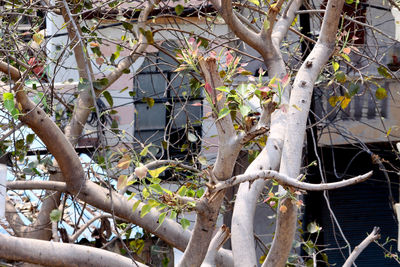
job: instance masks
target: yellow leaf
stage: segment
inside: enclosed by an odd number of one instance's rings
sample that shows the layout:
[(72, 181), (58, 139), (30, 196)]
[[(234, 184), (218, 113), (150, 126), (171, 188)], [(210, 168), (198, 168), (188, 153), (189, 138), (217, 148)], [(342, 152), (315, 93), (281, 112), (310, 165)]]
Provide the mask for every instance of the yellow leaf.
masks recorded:
[(222, 99), (223, 95), (222, 91), (221, 93), (218, 94), (216, 98), (217, 98), (217, 102), (218, 102)]
[(379, 100), (385, 99), (387, 97), (387, 93), (386, 89), (385, 89), (381, 87), (377, 88), (377, 89), (375, 93), (376, 98)]
[(118, 168), (123, 169), (128, 169), (131, 162), (131, 159), (129, 155), (127, 154), (125, 154), (119, 161), (117, 165)]
[(331, 106), (334, 107), (335, 107), (337, 103), (339, 100), (337, 96), (331, 96), (328, 101)]
[(392, 128), (390, 127), (387, 132), (386, 134), (387, 138), (390, 134), (392, 130)]
[(351, 98), (346, 97), (344, 96), (340, 96), (339, 98), (341, 102), (341, 104), (340, 104), (342, 109), (348, 108), (347, 107), (351, 101)]
[(340, 66), (338, 62), (333, 61), (332, 63), (333, 69), (335, 72), (340, 68)]
[(258, 0), (249, 0), (249, 2), (250, 2), (256, 5), (256, 6), (260, 6), (260, 4)]
[(293, 28), (296, 24), (298, 19), (298, 16), (296, 16), (293, 21), (291, 25)]
[(276, 76), (274, 76), (269, 82), (268, 87), (273, 87), (274, 83), (275, 85), (276, 80)]
[(300, 109), (297, 105), (293, 104), (292, 106), (295, 108), (299, 111), (301, 111), (301, 107)]
[(39, 45), (41, 44), (44, 39), (44, 38), (43, 34), (39, 33), (35, 33), (33, 36), (33, 38), (34, 42), (35, 42)]
[(159, 168), (158, 168), (154, 170), (148, 170), (148, 171), (152, 178), (156, 178), (165, 170), (170, 166), (164, 166)]

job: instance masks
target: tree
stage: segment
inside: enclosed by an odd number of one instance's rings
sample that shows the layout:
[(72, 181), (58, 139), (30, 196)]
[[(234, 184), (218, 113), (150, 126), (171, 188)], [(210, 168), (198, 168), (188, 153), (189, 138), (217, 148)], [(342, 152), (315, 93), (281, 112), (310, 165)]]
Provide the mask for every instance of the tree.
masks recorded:
[[(97, 249), (80, 246), (74, 243), (82, 232), (96, 219), (101, 219), (100, 237), (112, 229), (122, 241), (122, 230), (130, 231), (131, 224), (138, 226), (184, 252), (180, 266), (257, 266), (253, 229), (256, 204), (268, 181), (273, 179), (280, 187), (278, 192), (271, 191), (270, 195), (277, 204), (277, 218), (274, 239), (262, 266), (285, 266), (291, 250), (297, 227), (298, 211), (302, 204), (298, 195), (307, 190), (328, 190), (361, 182), (371, 176), (371, 172), (336, 183), (311, 184), (300, 179), (305, 133), (314, 86), (332, 56), (346, 58), (348, 48), (358, 52), (344, 32), (342, 7), (345, 1), (328, 0), (323, 11), (319, 10), (321, 30), (307, 57), (297, 58), (299, 69), (290, 69), (285, 62), (283, 43), (290, 29), (312, 43), (313, 39), (303, 35), (291, 27), (304, 1), (299, 0), (279, 0), (275, 3), (253, 1), (238, 3), (222, 0), (212, 0), (212, 10), (196, 2), (192, 10), (185, 8), (182, 3), (173, 6), (157, 1), (136, 1), (125, 7), (121, 1), (100, 2), (63, 0), (52, 4), (48, 2), (7, 2), (4, 6), (1, 61), (0, 66), (7, 91), (3, 93), (3, 111), (8, 131), (1, 139), (2, 151), (13, 151), (14, 175), (18, 180), (9, 182), (6, 187), (11, 190), (47, 190), (38, 211), (32, 210), (33, 223), (26, 225), (20, 218), (11, 199), (7, 199), (6, 217), (14, 236), (0, 235), (0, 258), (52, 266), (116, 265), (121, 266), (134, 264), (131, 259)], [(123, 132), (113, 122), (109, 128), (105, 123), (111, 112), (104, 112), (95, 100), (103, 96), (112, 107), (114, 99), (108, 91), (137, 60), (148, 53), (152, 46), (174, 59), (176, 71), (190, 78), (194, 90), (204, 87), (204, 91), (218, 135), (218, 150), (215, 162), (207, 168), (199, 168), (205, 159), (192, 154), (184, 158), (186, 162), (172, 159), (167, 149), (177, 147), (183, 150), (200, 139), (189, 124), (183, 133), (188, 140), (183, 147), (169, 141), (170, 132), (165, 133), (159, 154), (150, 152), (150, 145), (138, 142), (134, 145), (124, 142)], [(31, 14), (40, 11), (62, 15), (70, 42), (60, 49), (68, 52), (69, 47), (73, 52), (79, 74), (79, 84), (73, 85), (74, 99), (70, 105), (62, 90), (57, 90), (49, 77), (44, 77), (44, 60), (56, 66), (62, 66), (62, 57), (50, 58), (40, 45), (56, 37), (42, 34), (39, 29), (44, 20)], [(232, 38), (214, 35), (211, 28), (219, 23), (219, 15), (237, 38), (235, 42), (252, 48), (260, 55), (268, 73), (269, 82), (262, 82), (262, 73), (256, 78), (243, 69), (233, 51), (251, 57), (245, 50), (235, 48)], [(95, 114), (99, 143), (93, 154), (92, 164), (82, 162), (75, 148), (82, 137), (91, 112)], [(215, 235), (216, 223), (224, 201), (225, 189), (239, 184), (234, 206), (231, 234), (232, 251), (220, 248), (230, 235), (230, 230), (223, 225)], [(114, 41), (101, 34), (101, 21), (109, 17), (120, 20), (124, 34), (109, 58), (102, 48)], [(69, 233), (60, 226), (64, 220), (65, 206), (79, 205), (82, 215), (86, 212), (95, 213), (94, 219), (84, 223), (76, 222), (74, 234)], [(255, 158), (243, 174), (233, 176), (233, 170), (240, 151), (249, 144), (260, 148)], [(53, 158), (37, 156), (44, 169), (39, 171), (27, 153), (34, 140), (40, 140)], [(204, 18), (200, 36), (179, 28), (182, 23), (191, 23), (184, 12), (195, 12)], [(17, 31), (23, 15), (31, 21), (33, 42), (40, 48), (32, 48), (23, 41), (25, 34)], [(183, 183), (175, 193), (167, 188), (158, 177), (167, 169)], [(174, 55), (160, 44), (165, 32), (171, 32), (179, 45)], [(182, 211), (195, 211), (196, 220), (192, 231), (187, 230), (189, 222), (185, 217), (174, 218)], [(345, 108), (351, 97), (346, 95), (333, 98), (333, 106)], [(233, 77), (239, 74), (248, 77), (250, 82), (232, 88)], [(333, 63), (334, 75), (325, 70), (326, 76), (335, 77), (337, 83), (344, 74), (337, 72), (337, 59)], [(165, 18), (171, 18), (177, 24), (170, 27), (156, 26)], [(120, 140), (117, 147), (107, 145), (107, 138), (113, 134)], [(246, 98), (254, 98), (259, 105), (259, 109), (249, 106)], [(165, 62), (153, 61), (159, 71), (172, 61)], [(129, 186), (137, 187), (141, 200), (135, 197)], [(376, 240), (379, 234), (375, 230), (366, 243)], [(144, 98), (150, 109), (154, 104), (154, 98)], [(20, 167), (29, 164), (31, 172), (22, 173)], [(381, 72), (391, 76), (391, 71), (381, 66)], [(31, 87), (26, 82), (28, 78), (37, 80)], [(122, 50), (130, 52), (118, 62)], [(86, 22), (93, 18), (95, 22), (90, 27)], [(98, 66), (104, 75), (95, 75)], [(108, 217), (113, 221), (113, 227), (107, 225)], [(57, 105), (62, 106), (61, 113), (56, 112)], [(349, 264), (356, 259), (353, 253)], [(343, 63), (354, 67), (350, 61)], [(93, 164), (101, 167), (95, 171)], [(217, 53), (224, 46), (225, 52)], [(259, 111), (259, 119), (253, 116)]]

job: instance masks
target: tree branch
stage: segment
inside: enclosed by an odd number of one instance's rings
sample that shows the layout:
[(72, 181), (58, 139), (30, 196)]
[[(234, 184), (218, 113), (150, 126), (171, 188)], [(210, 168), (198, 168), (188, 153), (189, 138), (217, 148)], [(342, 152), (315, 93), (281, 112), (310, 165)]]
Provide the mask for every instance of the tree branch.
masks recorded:
[(132, 266), (134, 263), (141, 267), (147, 266), (138, 262), (135, 263), (130, 259), (121, 255), (97, 248), (72, 244), (59, 243), (25, 238), (18, 238), (1, 234), (0, 235), (0, 258), (17, 261), (21, 261), (49, 266), (59, 266), (63, 267), (78, 266), (96, 266), (100, 267), (119, 266)]
[(67, 192), (68, 190), (67, 186), (65, 182), (51, 181), (43, 181), (30, 180), (26, 181), (7, 181), (7, 189), (12, 190), (49, 190), (63, 192)]
[(114, 217), (110, 214), (101, 214), (96, 216), (95, 216), (92, 218), (82, 226), (80, 226), (79, 230), (71, 236), (69, 237), (69, 241), (70, 243), (74, 243), (79, 236), (93, 223), (97, 220), (99, 219), (106, 218), (110, 218)]
[(222, 246), (229, 238), (230, 236), (230, 232), (228, 227), (224, 225), (222, 225), (219, 230), (212, 239), (208, 248), (208, 251), (201, 267), (207, 267), (216, 266), (216, 256), (218, 251)]
[(262, 48), (263, 44), (259, 34), (248, 28), (243, 26), (243, 24), (239, 18), (234, 14), (232, 6), (232, 1), (228, 0), (210, 0), (219, 13), (223, 18), (229, 27), (240, 39), (248, 44), (254, 48), (258, 51)]
[(350, 256), (348, 257), (346, 261), (343, 265), (343, 267), (351, 267), (355, 261), (356, 259), (369, 244), (380, 238), (380, 228), (378, 227), (374, 227), (372, 232), (357, 246), (355, 248), (352, 252)]
[[(232, 217), (232, 247), (234, 258), (235, 266), (250, 266), (257, 265), (255, 244), (254, 239), (254, 218), (257, 201), (260, 194), (265, 187), (266, 181), (262, 180), (256, 180), (252, 183), (248, 182), (241, 183), (238, 190)], [(266, 170), (275, 170), (279, 167), (284, 136), (288, 118), (286, 114), (280, 109), (276, 109), (271, 115), (270, 131), (266, 145), (258, 156), (250, 165), (246, 171), (245, 174)], [(279, 49), (280, 45), (281, 39), (272, 36), (273, 43), (267, 43), (263, 48), (265, 51), (261, 54), (267, 67), (269, 77), (277, 77), (281, 79), (287, 75), (286, 67)], [(274, 29), (280, 28), (284, 29), (289, 28), (295, 16), (292, 12), (288, 12), (287, 18), (281, 19), (275, 24)], [(281, 104), (288, 104), (289, 100), (289, 94), (292, 88), (290, 84), (284, 88), (281, 100)], [(270, 112), (265, 106), (263, 109), (260, 122), (264, 121)], [(275, 51), (275, 57), (270, 58), (271, 51)], [(289, 10), (294, 10), (297, 6), (292, 4)], [(278, 98), (273, 100), (279, 102)]]
[[(99, 94), (106, 89), (115, 82), (118, 78), (122, 76), (124, 70), (128, 69), (142, 54), (145, 51), (149, 44), (143, 34), (139, 32), (139, 38), (138, 43), (134, 51), (132, 51), (130, 55), (119, 62), (117, 68), (109, 74), (106, 77), (108, 81), (107, 85), (103, 86), (101, 89), (96, 92)], [(142, 28), (145, 29), (145, 24), (147, 20), (149, 15), (154, 8), (161, 0), (147, 0), (147, 4), (145, 8), (141, 12), (138, 19), (138, 28)]]
[[(285, 135), (285, 140), (282, 153), (281, 162), (280, 173), (293, 177), (298, 177), (300, 170), (301, 158), (307, 119), (311, 101), (314, 84), (323, 67), (329, 59), (333, 51), (339, 22), (344, 0), (329, 0), (327, 6), (327, 10), (324, 17), (321, 30), (320, 37), (316, 45), (299, 70), (294, 81), (290, 99), (288, 115), (291, 118), (288, 123)], [(262, 266), (265, 267), (277, 267), (284, 266), (291, 249), (296, 229), (297, 215), (297, 207), (292, 202), (290, 198), (285, 198), (280, 201), (280, 206), (285, 205), (288, 211), (278, 213), (276, 225), (275, 236), (270, 250), (267, 257)]]
[(345, 180), (337, 182), (329, 183), (313, 184), (299, 181), (295, 178), (292, 178), (288, 176), (273, 170), (266, 170), (259, 172), (239, 175), (232, 177), (232, 178), (222, 182), (220, 182), (212, 187), (212, 190), (218, 191), (247, 181), (253, 181), (259, 179), (273, 179), (282, 186), (287, 186), (292, 187), (298, 189), (310, 191), (316, 191), (331, 190), (340, 188), (348, 186), (362, 182), (368, 179), (372, 175), (372, 171), (365, 174), (361, 175)]

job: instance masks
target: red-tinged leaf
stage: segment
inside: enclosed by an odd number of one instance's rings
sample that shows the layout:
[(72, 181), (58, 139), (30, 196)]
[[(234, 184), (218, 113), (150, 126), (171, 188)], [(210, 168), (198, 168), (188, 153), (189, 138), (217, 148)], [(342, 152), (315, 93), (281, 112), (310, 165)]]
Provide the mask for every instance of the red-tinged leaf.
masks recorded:
[(98, 65), (102, 65), (104, 63), (104, 59), (100, 57), (98, 57), (97, 59), (96, 57), (96, 62)]
[(128, 169), (131, 162), (131, 159), (129, 155), (127, 154), (125, 154), (120, 160), (117, 165), (118, 168), (123, 169)]
[(213, 59), (215, 59), (217, 55), (218, 54), (214, 51), (210, 51), (212, 52), (209, 52), (209, 57)]
[(287, 74), (282, 78), (282, 82), (281, 80), (283, 86), (285, 87), (289, 82), (290, 79), (288, 78), (290, 78), (289, 74)]
[(350, 54), (351, 50), (351, 48), (350, 47), (346, 47), (344, 48), (343, 49), (343, 53), (348, 54), (346, 55)]
[(289, 105), (287, 104), (281, 104), (279, 107), (280, 110), (284, 113), (286, 113), (288, 111), (289, 107)]
[(234, 66), (237, 66), (239, 64), (240, 58), (241, 57), (236, 57), (235, 61), (234, 62)]
[(190, 39), (189, 37), (188, 43), (191, 45), (195, 44), (195, 40), (192, 36)]
[(204, 88), (205, 86), (205, 89), (209, 95), (212, 95), (212, 92), (213, 90), (210, 84), (206, 82)]
[(228, 51), (226, 55), (226, 65), (227, 65), (231, 64), (234, 58), (230, 52)]
[(127, 175), (120, 175), (118, 179), (117, 185), (117, 189), (120, 190), (125, 187), (127, 186)]
[(349, 47), (353, 50), (358, 51), (356, 52), (360, 52), (358, 48), (354, 46)]
[(190, 105), (192, 106), (202, 106), (202, 103), (198, 102), (196, 103)]

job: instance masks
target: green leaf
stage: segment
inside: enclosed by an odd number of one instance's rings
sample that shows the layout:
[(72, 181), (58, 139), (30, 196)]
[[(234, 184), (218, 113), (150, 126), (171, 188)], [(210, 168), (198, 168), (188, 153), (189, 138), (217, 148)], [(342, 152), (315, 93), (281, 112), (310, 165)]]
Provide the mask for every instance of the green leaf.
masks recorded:
[(161, 204), (159, 202), (153, 199), (150, 199), (148, 202), (149, 205), (153, 208), (157, 207)]
[(345, 83), (347, 78), (346, 77), (345, 73), (343, 71), (340, 71), (336, 72), (335, 76), (336, 80), (340, 83)]
[(190, 197), (194, 197), (195, 195), (195, 191), (191, 189), (190, 189), (186, 192), (186, 196)]
[(144, 199), (147, 199), (150, 195), (150, 193), (148, 189), (146, 188), (144, 188), (142, 192), (142, 195)]
[(27, 144), (31, 144), (34, 140), (35, 136), (35, 134), (28, 134), (26, 137), (26, 142)]
[(197, 190), (196, 194), (197, 198), (203, 197), (201, 196), (203, 195), (205, 191), (204, 188), (201, 188)]
[(183, 229), (186, 230), (190, 225), (190, 221), (186, 220), (188, 219), (183, 218), (180, 220), (180, 224), (181, 224)]
[(381, 87), (379, 87), (378, 89), (377, 87), (377, 91), (376, 89), (375, 95), (378, 100), (382, 100), (386, 98), (387, 97), (387, 93), (386, 89), (385, 89)]
[(108, 91), (104, 91), (103, 94), (103, 95), (107, 101), (110, 106), (113, 107), (113, 99), (111, 95)]
[(161, 225), (165, 219), (167, 213), (165, 212), (164, 212), (160, 214), (158, 219), (158, 223)]
[(141, 152), (140, 151), (140, 156), (145, 157), (147, 155), (148, 151), (148, 149), (151, 144), (150, 144), (146, 146), (145, 146)]
[(346, 4), (353, 4), (354, 0), (346, 0), (346, 2), (345, 0)]
[(230, 114), (230, 109), (229, 109), (225, 107), (226, 108), (221, 109), (219, 112), (218, 116), (218, 120), (222, 119), (223, 118), (229, 114)]
[(134, 204), (132, 208), (132, 212), (135, 212), (139, 205), (140, 205), (141, 201), (139, 200), (137, 200)]
[(61, 220), (61, 215), (62, 215), (61, 211), (57, 209), (53, 209), (50, 214), (50, 220), (53, 222), (57, 222)]
[(351, 83), (349, 87), (350, 95), (351, 96), (353, 96), (358, 93), (359, 89), (360, 88), (358, 84), (354, 83)]
[(139, 28), (139, 32), (140, 31), (142, 35), (144, 35), (146, 39), (149, 44), (153, 44), (154, 42), (153, 34), (151, 30), (147, 30), (147, 31), (142, 28)]
[(254, 84), (247, 84), (243, 83), (237, 86), (236, 90), (240, 95), (240, 96), (244, 97), (250, 92), (256, 91), (255, 90), (256, 88)]
[(264, 30), (267, 31), (270, 27), (270, 23), (267, 17), (264, 19), (263, 26)]
[(244, 105), (240, 105), (239, 108), (240, 112), (243, 117), (247, 116), (251, 111), (251, 108), (248, 106)]
[[(135, 193), (131, 193), (128, 198), (128, 200), (130, 200), (137, 194)], [(135, 204), (136, 206), (136, 203)]]
[(184, 10), (184, 7), (180, 4), (179, 4), (175, 7), (175, 11), (178, 16), (180, 16)]
[(333, 69), (335, 72), (340, 68), (340, 64), (337, 62), (333, 61), (332, 63)]
[(217, 87), (216, 90), (222, 91), (228, 93), (230, 92), (229, 88), (225, 86), (219, 86), (221, 87)]
[(178, 195), (183, 196), (185, 195), (187, 190), (186, 186), (182, 186), (178, 191), (178, 193), (177, 191)]
[(165, 188), (162, 188), (163, 191), (169, 195), (173, 195), (172, 191), (169, 190)]
[(351, 62), (351, 60), (349, 56), (347, 54), (343, 53), (342, 52), (341, 57), (343, 57), (346, 61)]
[(14, 98), (14, 95), (11, 93), (6, 92), (4, 93), (3, 94), (3, 101), (8, 100), (12, 100), (13, 102)]
[(172, 210), (170, 216), (171, 219), (176, 219), (177, 215), (177, 212), (174, 210)]
[(10, 112), (12, 112), (15, 108), (14, 101), (12, 100), (5, 100), (4, 103), (4, 107)]
[(163, 192), (163, 188), (158, 184), (151, 184), (149, 187), (156, 191), (157, 193), (162, 194)]
[(142, 218), (148, 213), (149, 213), (152, 207), (148, 204), (147, 204), (143, 206), (140, 213), (140, 217)]
[(389, 79), (392, 78), (391, 74), (389, 73), (385, 67), (380, 66), (380, 67), (377, 68), (378, 73), (382, 76)]
[(152, 176), (150, 177), (156, 178), (164, 171), (170, 166), (163, 166), (154, 170), (148, 170), (149, 174)]
[(133, 25), (130, 23), (126, 22), (122, 22), (122, 27), (123, 25), (124, 29), (128, 30), (132, 30), (133, 29)]

